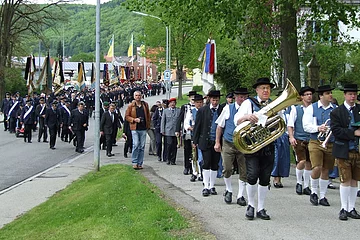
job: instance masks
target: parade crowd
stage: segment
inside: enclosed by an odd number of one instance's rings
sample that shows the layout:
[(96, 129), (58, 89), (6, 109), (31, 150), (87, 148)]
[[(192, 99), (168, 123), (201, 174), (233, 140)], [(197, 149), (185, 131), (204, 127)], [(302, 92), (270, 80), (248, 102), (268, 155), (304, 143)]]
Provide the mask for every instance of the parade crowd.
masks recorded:
[[(148, 134), (150, 140), (148, 154), (156, 156), (158, 161), (171, 165), (176, 165), (178, 148), (182, 145), (184, 152), (184, 175), (189, 175), (191, 182), (201, 181), (203, 185), (202, 196), (218, 195), (215, 186), (216, 179), (220, 177), (224, 179), (225, 185), (223, 196), (226, 204), (233, 203), (232, 175), (238, 174), (237, 204), (246, 207), (245, 216), (250, 220), (257, 218), (265, 220), (271, 219), (265, 208), (266, 197), (271, 187), (283, 188), (282, 179), (289, 176), (290, 168), (290, 154), (294, 154), (296, 161), (296, 176), (297, 182), (293, 193), (309, 195), (309, 200), (312, 205), (331, 206), (326, 196), (327, 189), (334, 188), (330, 179), (339, 178), (340, 184), (339, 190), (341, 203), (339, 215), (339, 220), (360, 219), (360, 216), (355, 208), (356, 199), (360, 194), (358, 183), (360, 179), (360, 155), (359, 151), (360, 125), (360, 104), (357, 103), (359, 90), (357, 84), (345, 84), (342, 90), (344, 94), (344, 103), (338, 105), (332, 97), (333, 88), (329, 85), (319, 86), (316, 90), (308, 86), (302, 87), (299, 92), (301, 103), (281, 110), (277, 114), (285, 123), (285, 131), (279, 138), (263, 146), (255, 152), (245, 153), (240, 151), (233, 139), (236, 126), (254, 126), (267, 120), (259, 111), (272, 102), (270, 95), (274, 84), (267, 78), (258, 78), (253, 86), (256, 96), (250, 96), (247, 88), (238, 87), (232, 92), (226, 95), (226, 102), (220, 104), (221, 91), (217, 90), (210, 90), (205, 97), (195, 91), (188, 92), (189, 102), (178, 108), (176, 98), (164, 99), (151, 106), (145, 101), (145, 97), (158, 95), (166, 89), (160, 84), (138, 84), (123, 86), (101, 87), (100, 104), (100, 120), (101, 147), (109, 158), (113, 156), (112, 147), (116, 145), (118, 130), (123, 129), (124, 147), (124, 157), (131, 153), (132, 168), (136, 170), (143, 169), (146, 139)], [(92, 89), (79, 92), (71, 88), (56, 96), (43, 94), (27, 96), (23, 99), (18, 93), (13, 94), (7, 93), (0, 106), (4, 116), (4, 130), (17, 134), (23, 134), (25, 142), (32, 143), (32, 131), (39, 130), (38, 141), (47, 142), (48, 132), (50, 136), (50, 148), (54, 150), (58, 135), (65, 142), (73, 141), (77, 152), (82, 153), (84, 149), (85, 133), (88, 129), (88, 119), (93, 116), (95, 101)], [(126, 108), (124, 118), (120, 112), (122, 107)], [(311, 102), (316, 92), (318, 100)], [(248, 144), (252, 144), (253, 139), (249, 139)]]

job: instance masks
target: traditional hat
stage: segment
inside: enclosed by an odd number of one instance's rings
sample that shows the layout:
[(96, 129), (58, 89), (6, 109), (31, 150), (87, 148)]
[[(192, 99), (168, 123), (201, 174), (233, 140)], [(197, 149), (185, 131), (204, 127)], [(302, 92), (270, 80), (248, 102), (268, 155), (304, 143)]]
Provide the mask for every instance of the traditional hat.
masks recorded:
[(166, 99), (162, 99), (162, 103), (164, 104), (168, 104), (170, 102)]
[(186, 96), (192, 96), (197, 94), (197, 91), (189, 91), (188, 95)]
[(261, 78), (260, 78), (256, 80), (256, 83), (251, 87), (255, 88), (259, 85), (270, 85), (270, 86), (272, 89), (275, 85), (272, 83), (271, 83), (269, 78), (265, 77)]
[(108, 101), (104, 101), (103, 104), (103, 106), (109, 106), (109, 102)]
[(46, 99), (44, 97), (40, 97), (39, 100), (40, 101), (44, 101)]
[(248, 90), (247, 89), (247, 88), (238, 87), (232, 92), (235, 94), (249, 94)]
[(356, 92), (359, 91), (357, 84), (345, 84), (342, 90), (343, 91), (345, 92), (346, 91)]
[(170, 98), (168, 102), (171, 103), (169, 102), (175, 101), (176, 103), (176, 98)]
[(220, 92), (220, 90), (212, 90), (206, 95), (209, 97), (218, 97), (223, 96)]
[(195, 101), (203, 100), (204, 99), (203, 95), (200, 94), (196, 94), (196, 96), (195, 94), (192, 100)]
[(233, 98), (234, 96), (235, 95), (231, 92), (232, 93), (228, 93), (226, 96), (226, 98)]
[(27, 99), (26, 102), (27, 104), (28, 102), (32, 103), (32, 99)]
[(305, 86), (301, 88), (299, 92), (300, 95), (303, 95), (305, 92), (310, 91), (313, 93), (315, 92), (315, 89), (310, 87), (311, 86)]
[(52, 104), (53, 105), (57, 105), (59, 103), (57, 101), (53, 101)]
[(321, 87), (320, 85), (316, 91), (318, 93), (326, 92), (329, 91), (333, 91), (331, 90), (336, 89), (334, 88), (329, 85), (322, 85)]

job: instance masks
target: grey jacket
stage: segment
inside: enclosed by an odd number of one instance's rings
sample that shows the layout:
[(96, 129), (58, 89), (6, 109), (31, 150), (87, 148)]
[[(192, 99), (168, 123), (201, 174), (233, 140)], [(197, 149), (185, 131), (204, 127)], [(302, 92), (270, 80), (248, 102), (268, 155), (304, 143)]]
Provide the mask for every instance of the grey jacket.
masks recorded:
[(180, 109), (178, 108), (174, 108), (174, 113), (171, 108), (168, 108), (164, 110), (161, 121), (161, 126), (160, 131), (163, 135), (168, 136), (175, 136), (175, 134), (176, 124), (180, 114)]

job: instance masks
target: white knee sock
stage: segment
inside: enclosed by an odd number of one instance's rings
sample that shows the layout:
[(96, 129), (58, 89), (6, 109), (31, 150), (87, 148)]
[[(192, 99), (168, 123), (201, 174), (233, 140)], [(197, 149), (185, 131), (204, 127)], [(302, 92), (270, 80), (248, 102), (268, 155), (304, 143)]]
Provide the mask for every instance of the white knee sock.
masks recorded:
[(239, 189), (238, 193), (237, 198), (239, 198), (243, 196), (244, 196), (246, 187), (246, 182), (243, 181), (239, 179), (238, 181), (239, 183)]
[(297, 183), (302, 185), (302, 179), (304, 171), (305, 170), (299, 170), (297, 167), (296, 169), (296, 173)]
[(264, 204), (267, 194), (269, 191), (269, 190), (268, 186), (264, 186), (258, 185), (258, 205), (257, 212), (258, 212), (263, 209), (264, 209)]
[(357, 196), (357, 191), (358, 191), (357, 187), (350, 187), (349, 199), (348, 204), (348, 211), (350, 211), (355, 208), (355, 204)]
[(230, 192), (232, 192), (232, 187), (231, 180), (230, 176), (229, 178), (225, 178), (224, 176), (224, 181), (226, 186), (226, 190)]
[(209, 189), (210, 177), (210, 170), (206, 169), (206, 171), (204, 168), (203, 173), (203, 178), (204, 188)]
[(304, 188), (310, 187), (309, 186), (310, 179), (311, 173), (313, 171), (309, 170), (304, 170), (303, 179), (304, 177), (304, 185), (303, 183)]
[(312, 193), (318, 194), (319, 183), (319, 179), (315, 179), (311, 178), (311, 193), (314, 194)]
[(348, 211), (348, 203), (350, 192), (350, 187), (348, 186), (343, 186), (341, 183), (340, 186), (340, 195), (341, 205), (341, 209), (345, 209), (344, 210)]
[(326, 194), (329, 181), (330, 180), (325, 180), (320, 178), (319, 180), (320, 194), (320, 199), (324, 198)]
[(255, 195), (257, 190), (257, 186), (256, 184), (254, 185), (246, 184), (246, 187), (248, 199), (248, 205), (249, 205), (255, 208)]
[(209, 187), (210, 189), (214, 187), (217, 176), (217, 171), (210, 170), (210, 185)]

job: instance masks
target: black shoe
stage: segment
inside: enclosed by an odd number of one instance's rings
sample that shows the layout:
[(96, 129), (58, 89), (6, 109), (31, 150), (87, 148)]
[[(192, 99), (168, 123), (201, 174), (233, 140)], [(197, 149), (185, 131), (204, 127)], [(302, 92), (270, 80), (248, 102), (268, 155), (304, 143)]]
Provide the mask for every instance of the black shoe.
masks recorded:
[(277, 183), (275, 183), (273, 184), (275, 188), (283, 188), (283, 186), (281, 182)]
[(50, 147), (50, 149), (55, 150), (57, 148), (53, 147)]
[(171, 162), (171, 165), (176, 165), (176, 163), (175, 162)]
[(28, 140), (28, 143), (32, 143), (31, 139), (29, 142)]
[(246, 215), (245, 215), (247, 219), (252, 220), (254, 219), (254, 207), (253, 207), (250, 205), (249, 204), (246, 211)]
[(24, 142), (26, 142), (26, 139), (24, 137)]
[(357, 195), (357, 197), (360, 197), (360, 190), (358, 190)]
[(331, 189), (336, 189), (336, 188), (331, 181), (330, 183), (329, 181), (328, 187), (326, 188)]
[(226, 190), (224, 193), (224, 200), (227, 204), (231, 204), (232, 200), (232, 192), (230, 192)]
[(323, 206), (330, 206), (330, 205), (327, 199), (325, 197), (321, 199), (320, 198), (319, 204)]
[(161, 157), (158, 157), (158, 161), (161, 162), (162, 161)]
[(256, 213), (257, 218), (260, 218), (264, 220), (270, 220), (270, 216), (267, 214), (265, 209), (263, 209)]
[(298, 195), (302, 195), (303, 194), (302, 185), (298, 183), (296, 185), (296, 192)]
[(109, 153), (111, 154), (107, 154), (108, 157), (111, 157), (115, 155), (116, 154)]
[(64, 138), (61, 138), (61, 141), (64, 141)]
[(355, 209), (354, 207), (350, 212), (347, 212), (347, 216), (354, 219), (360, 219), (360, 216)]
[(116, 144), (112, 144), (112, 146), (119, 146)]
[(38, 139), (38, 142), (40, 142), (40, 139)]
[(316, 193), (312, 193), (310, 196), (310, 201), (313, 205), (317, 206), (318, 204), (318, 197)]
[(191, 182), (195, 182), (197, 178), (195, 175), (192, 175), (190, 179)]
[(341, 210), (339, 213), (339, 219), (344, 221), (348, 220), (348, 212), (346, 210), (342, 209)]
[(128, 157), (127, 153), (124, 153), (124, 157), (127, 158), (128, 158)]
[(246, 206), (247, 204), (245, 199), (243, 196), (237, 199), (237, 204), (241, 206)]
[(210, 194), (213, 195), (217, 195), (217, 193), (215, 187), (214, 187), (210, 189)]
[(307, 187), (303, 189), (303, 194), (308, 195), (312, 194), (311, 193), (311, 191), (309, 187)]
[(48, 141), (46, 140), (43, 141), (44, 143), (48, 143)]
[(203, 179), (200, 175), (200, 177), (198, 177), (198, 181), (203, 181)]
[(183, 172), (184, 175), (189, 175), (189, 169), (187, 168), (185, 168)]
[(210, 195), (210, 190), (205, 188), (202, 190), (202, 194), (205, 198), (206, 197)]
[(169, 161), (165, 164), (170, 165), (170, 162)]

